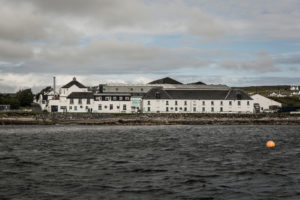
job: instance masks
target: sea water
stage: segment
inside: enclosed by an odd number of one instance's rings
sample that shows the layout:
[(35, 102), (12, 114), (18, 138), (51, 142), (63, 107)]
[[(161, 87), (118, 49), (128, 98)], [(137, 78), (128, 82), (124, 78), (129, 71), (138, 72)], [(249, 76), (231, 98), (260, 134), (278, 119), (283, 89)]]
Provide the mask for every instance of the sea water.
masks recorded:
[[(152, 200), (161, 199), (165, 200), (206, 199), (300, 199), (300, 126), (212, 126), (207, 126), (0, 126), (0, 199), (85, 199)], [(266, 148), (265, 143), (269, 140), (273, 140), (276, 144), (276, 148)]]

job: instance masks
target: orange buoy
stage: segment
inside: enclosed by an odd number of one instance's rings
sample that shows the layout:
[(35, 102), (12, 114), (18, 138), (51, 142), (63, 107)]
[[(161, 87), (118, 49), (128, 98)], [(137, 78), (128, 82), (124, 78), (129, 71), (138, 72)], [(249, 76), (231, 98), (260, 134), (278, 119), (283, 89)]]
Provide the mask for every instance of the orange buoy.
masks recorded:
[(270, 148), (275, 147), (275, 142), (274, 142), (271, 140), (266, 143), (266, 147)]

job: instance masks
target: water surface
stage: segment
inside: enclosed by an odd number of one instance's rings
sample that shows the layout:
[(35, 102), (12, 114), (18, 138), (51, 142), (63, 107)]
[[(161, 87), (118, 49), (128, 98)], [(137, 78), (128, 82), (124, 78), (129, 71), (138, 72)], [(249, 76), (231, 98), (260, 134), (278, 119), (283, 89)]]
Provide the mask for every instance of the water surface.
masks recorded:
[[(161, 199), (165, 200), (206, 199), (300, 199), (300, 126), (133, 126), (37, 126), (0, 126), (0, 199), (88, 199), (151, 200)], [(276, 148), (269, 149), (265, 147), (266, 141), (271, 139), (276, 142)]]

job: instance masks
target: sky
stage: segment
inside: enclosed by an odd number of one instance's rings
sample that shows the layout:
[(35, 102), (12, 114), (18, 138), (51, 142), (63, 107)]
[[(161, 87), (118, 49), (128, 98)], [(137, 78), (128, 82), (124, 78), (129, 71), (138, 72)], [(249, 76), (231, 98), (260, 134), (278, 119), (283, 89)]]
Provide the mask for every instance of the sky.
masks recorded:
[(52, 77), (56, 76), (58, 86), (71, 81), (74, 76), (85, 85), (92, 86), (101, 83), (145, 83), (168, 76), (184, 83), (200, 81), (210, 84), (226, 84), (231, 86), (278, 85), (289, 84), (300, 85), (300, 0), (158, 0), (17, 0), (0, 0), (0, 92), (15, 92), (21, 89), (31, 88), (36, 92), (48, 85), (52, 85)]

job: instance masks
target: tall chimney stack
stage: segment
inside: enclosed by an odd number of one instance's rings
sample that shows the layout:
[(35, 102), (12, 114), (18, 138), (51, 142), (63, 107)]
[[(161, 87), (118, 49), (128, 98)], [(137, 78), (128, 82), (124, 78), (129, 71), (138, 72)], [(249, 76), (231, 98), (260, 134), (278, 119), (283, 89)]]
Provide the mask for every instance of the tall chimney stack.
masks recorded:
[(54, 96), (56, 95), (56, 77), (54, 75), (53, 80), (53, 84)]

